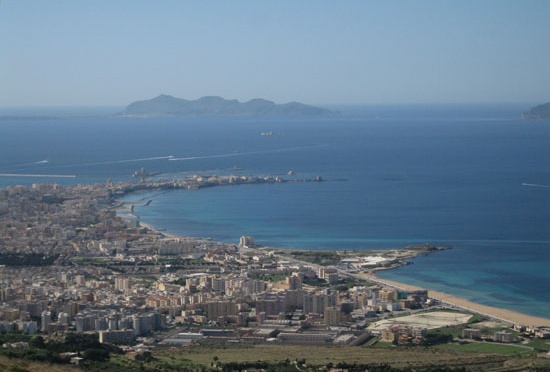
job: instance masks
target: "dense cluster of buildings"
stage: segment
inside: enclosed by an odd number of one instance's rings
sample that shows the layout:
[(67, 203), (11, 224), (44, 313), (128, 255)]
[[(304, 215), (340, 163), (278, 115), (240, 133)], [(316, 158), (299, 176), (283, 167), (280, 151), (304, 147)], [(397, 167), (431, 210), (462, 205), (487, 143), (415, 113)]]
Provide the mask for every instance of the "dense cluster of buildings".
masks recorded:
[[(137, 255), (132, 267), (142, 274), (117, 272), (118, 263), (124, 272), (127, 256), (117, 258), (117, 254), (107, 250), (100, 256), (88, 257), (98, 263), (108, 260), (109, 266), (94, 265), (31, 267), (0, 267), (0, 326), (7, 331), (14, 330), (30, 333), (56, 334), (62, 332), (96, 332), (103, 341), (124, 342), (179, 324), (187, 324), (196, 329), (213, 328), (231, 329), (243, 339), (265, 340), (282, 333), (281, 340), (286, 338), (319, 340), (319, 334), (332, 341), (343, 332), (356, 336), (361, 334), (366, 318), (374, 319), (378, 314), (406, 307), (421, 306), (427, 297), (427, 293), (404, 294), (389, 288), (358, 286), (343, 290), (329, 284), (338, 274), (326, 269), (284, 261), (278, 264), (279, 259), (268, 252), (244, 251), (232, 246), (221, 247), (213, 242), (213, 247), (197, 242), (193, 252), (187, 252), (198, 262), (189, 269), (172, 268), (171, 264), (159, 264), (164, 256), (157, 255), (153, 261), (148, 261), (149, 255)], [(328, 278), (321, 287), (307, 285), (308, 280), (323, 278)], [(312, 338), (303, 337), (304, 329), (316, 329)], [(180, 241), (183, 250), (188, 250), (189, 241)], [(156, 269), (141, 272), (139, 266)], [(326, 331), (331, 327), (338, 327), (336, 331)]]
[[(35, 254), (57, 257), (48, 266), (35, 261), (29, 266), (6, 265), (0, 267), (0, 332), (16, 331), (49, 335), (67, 332), (93, 332), (104, 342), (127, 344), (166, 328), (184, 327), (187, 331), (170, 335), (162, 342), (179, 344), (206, 337), (255, 342), (318, 343), (351, 344), (364, 341), (369, 335), (364, 326), (369, 322), (396, 312), (427, 307), (428, 291), (401, 292), (393, 288), (349, 281), (340, 267), (359, 267), (368, 263), (357, 261), (345, 262), (339, 267), (325, 267), (278, 256), (269, 250), (255, 249), (253, 237), (242, 237), (238, 246), (204, 240), (169, 236), (141, 226), (134, 221), (121, 219), (115, 210), (115, 197), (135, 189), (160, 185), (139, 182), (135, 183), (61, 187), (53, 184), (35, 185), (31, 188), (15, 186), (0, 190), (0, 255), (23, 257)], [(390, 327), (381, 334), (382, 339), (400, 343), (421, 343), (426, 330), (401, 327)], [(248, 182), (248, 179), (216, 178), (200, 179), (192, 178), (176, 187), (188, 187), (205, 182)]]

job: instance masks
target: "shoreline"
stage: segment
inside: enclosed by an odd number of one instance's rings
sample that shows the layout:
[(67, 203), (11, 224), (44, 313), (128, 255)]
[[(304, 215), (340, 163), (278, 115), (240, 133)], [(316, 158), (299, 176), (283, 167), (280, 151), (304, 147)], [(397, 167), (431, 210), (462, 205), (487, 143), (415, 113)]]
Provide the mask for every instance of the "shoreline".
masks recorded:
[[(367, 273), (352, 274), (368, 281), (408, 291), (423, 289), (428, 290), (429, 297), (439, 301), (449, 306), (459, 309), (482, 315), (499, 321), (511, 324), (519, 324), (524, 326), (545, 327), (550, 327), (550, 318), (546, 318), (525, 314), (517, 311), (486, 305), (479, 304), (462, 297), (446, 293), (425, 288), (385, 279), (376, 276), (375, 271)], [(142, 221), (138, 216), (133, 213), (129, 213), (137, 218), (142, 226), (160, 235), (171, 238), (204, 240), (207, 238), (186, 236), (165, 231), (148, 223)], [(263, 249), (284, 249), (293, 250), (289, 248), (260, 247)], [(226, 242), (218, 242), (222, 244), (235, 244)], [(396, 267), (390, 267), (385, 270), (390, 270)], [(259, 248), (247, 248), (254, 250)], [(304, 249), (306, 252), (311, 250)]]
[(450, 294), (421, 287), (406, 284), (390, 280), (380, 278), (374, 274), (364, 274), (357, 274), (367, 280), (372, 281), (376, 283), (408, 291), (424, 289), (428, 290), (428, 297), (435, 299), (445, 304), (464, 310), (492, 318), (496, 320), (512, 324), (518, 324), (526, 326), (543, 327), (550, 327), (550, 319), (541, 317), (534, 316), (507, 309), (486, 305), (476, 303), (464, 298)]
[[(433, 290), (429, 288), (418, 287), (395, 281), (380, 278), (375, 274), (379, 270), (391, 270), (401, 266), (402, 264), (356, 274), (352, 274), (371, 282), (409, 291), (413, 290), (424, 289), (428, 290), (429, 297), (439, 301), (449, 306), (454, 307), (485, 316), (510, 324), (520, 324), (525, 326), (550, 327), (550, 318), (545, 318), (538, 316), (526, 314), (513, 310), (487, 305), (479, 304), (462, 297), (451, 294)], [(148, 223), (142, 221), (139, 215), (135, 214), (132, 208), (127, 215), (137, 218), (140, 224), (155, 233), (169, 238), (184, 239), (194, 239), (198, 241), (207, 240), (205, 237), (192, 237), (168, 232), (163, 228), (155, 227)], [(276, 247), (257, 247), (247, 249), (271, 249), (278, 250), (282, 249), (292, 251), (292, 248)], [(125, 206), (135, 203), (126, 201), (126, 202), (116, 199), (120, 206)], [(234, 243), (222, 242), (217, 243), (235, 245)], [(400, 258), (410, 258), (407, 255)], [(448, 249), (446, 248), (440, 248), (439, 250)]]

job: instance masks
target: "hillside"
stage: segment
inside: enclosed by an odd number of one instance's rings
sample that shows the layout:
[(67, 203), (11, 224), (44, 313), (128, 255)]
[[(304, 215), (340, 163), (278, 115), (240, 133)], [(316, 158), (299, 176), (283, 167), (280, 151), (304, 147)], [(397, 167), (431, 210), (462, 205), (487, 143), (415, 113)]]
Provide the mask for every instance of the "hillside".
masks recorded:
[(526, 119), (543, 119), (550, 120), (550, 102), (543, 104), (533, 107), (527, 111), (523, 113), (522, 117)]
[(242, 103), (236, 100), (228, 100), (221, 97), (211, 96), (205, 97), (195, 100), (188, 100), (162, 94), (152, 99), (134, 102), (127, 106), (125, 110), (118, 115), (125, 116), (136, 116), (140, 117), (161, 116), (225, 116), (274, 117), (331, 116), (335, 114), (332, 111), (317, 107), (295, 102), (284, 104), (279, 104), (263, 99), (253, 99), (247, 102)]

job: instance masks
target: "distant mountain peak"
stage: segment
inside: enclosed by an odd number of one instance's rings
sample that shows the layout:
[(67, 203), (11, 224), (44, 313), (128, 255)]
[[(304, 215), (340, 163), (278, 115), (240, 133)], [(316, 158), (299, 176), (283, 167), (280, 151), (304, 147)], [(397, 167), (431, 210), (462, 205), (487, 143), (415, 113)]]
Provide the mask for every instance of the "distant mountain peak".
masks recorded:
[(256, 98), (252, 99), (245, 103), (252, 104), (258, 104), (262, 103), (269, 104), (275, 104), (273, 103), (275, 102), (271, 101), (261, 98)]
[(256, 116), (269, 117), (281, 117), (290, 116), (294, 117), (307, 116), (332, 116), (336, 114), (331, 111), (323, 108), (308, 105), (296, 102), (292, 102), (284, 104), (277, 104), (271, 101), (260, 98), (251, 99), (250, 101), (242, 103), (237, 100), (230, 100), (217, 96), (208, 96), (202, 97), (196, 100), (189, 100), (178, 98), (165, 94), (161, 94), (158, 96), (149, 100), (137, 101), (132, 103), (119, 115), (126, 116), (148, 117), (151, 116), (245, 116), (252, 117)]
[(160, 95), (156, 97), (151, 99), (152, 100), (158, 100), (156, 101), (163, 100), (171, 100), (178, 99), (170, 95), (164, 94), (160, 94)]

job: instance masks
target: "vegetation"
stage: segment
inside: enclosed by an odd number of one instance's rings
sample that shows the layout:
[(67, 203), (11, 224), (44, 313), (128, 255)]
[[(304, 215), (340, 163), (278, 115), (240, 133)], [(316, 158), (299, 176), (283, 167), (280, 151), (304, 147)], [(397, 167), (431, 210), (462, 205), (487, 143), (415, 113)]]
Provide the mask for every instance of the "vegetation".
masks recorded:
[(550, 340), (546, 339), (533, 339), (528, 342), (526, 346), (533, 348), (535, 351), (540, 352), (550, 352)]
[(447, 334), (443, 332), (429, 332), (426, 336), (423, 344), (426, 346), (436, 345), (441, 344), (445, 344), (450, 342), (453, 340), (453, 336), (451, 334)]
[(38, 361), (52, 363), (65, 363), (68, 361), (61, 357), (59, 353), (74, 352), (82, 353), (81, 356), (85, 359), (91, 361), (104, 361), (108, 360), (112, 352), (119, 353), (118, 348), (99, 343), (97, 335), (77, 333), (68, 333), (63, 337), (59, 339), (51, 339), (46, 342), (42, 336), (33, 336), (17, 333), (9, 333), (1, 336), (0, 340), (4, 343), (27, 343), (28, 347), (6, 347), (0, 349), (0, 355), (10, 358), (15, 358), (28, 361)]
[(328, 286), (328, 282), (324, 279), (318, 278), (304, 278), (303, 280), (303, 284), (306, 285), (314, 286), (315, 287), (324, 287)]
[(121, 115), (142, 116), (191, 116), (195, 117), (200, 116), (260, 116), (264, 117), (297, 116), (331, 116), (335, 114), (331, 111), (326, 109), (295, 102), (284, 104), (279, 104), (263, 99), (258, 98), (242, 103), (235, 100), (227, 100), (221, 97), (210, 96), (191, 101), (162, 94), (154, 98), (147, 100), (133, 102), (125, 108)]
[(487, 342), (471, 342), (469, 343), (462, 343), (458, 344), (456, 343), (441, 345), (437, 346), (437, 348), (448, 350), (463, 351), (482, 353), (486, 353), (508, 355), (529, 354), (533, 354), (533, 350), (524, 346), (519, 345), (503, 344)]
[(523, 114), (523, 117), (529, 119), (550, 119), (550, 102), (543, 104), (533, 107)]
[(52, 372), (70, 372), (81, 371), (81, 369), (73, 366), (57, 364), (53, 364), (42, 362), (15, 359), (11, 359), (5, 356), (0, 355), (0, 371), (13, 372), (41, 372), (45, 371)]
[(465, 326), (459, 325), (455, 326), (448, 326), (441, 328), (429, 330), (427, 336), (432, 336), (432, 337), (440, 335), (450, 336), (449, 342), (450, 341), (454, 338), (454, 339), (459, 338), (462, 336), (462, 331), (464, 327)]
[(251, 274), (250, 277), (256, 279), (271, 282), (277, 282), (282, 281), (286, 279), (287, 275), (281, 274), (267, 274), (259, 273), (257, 274)]
[[(347, 366), (352, 370), (367, 370), (408, 371), (462, 370), (462, 368), (480, 370), (502, 369), (511, 358), (515, 358), (516, 354), (474, 352), (466, 350), (450, 350), (437, 347), (428, 348), (415, 346), (405, 347), (397, 347), (387, 344), (380, 343), (374, 347), (283, 345), (278, 344), (260, 345), (235, 345), (225, 348), (211, 344), (203, 346), (196, 345), (184, 348), (158, 350), (153, 353), (156, 363), (167, 363), (171, 365), (188, 366), (192, 365), (210, 368), (216, 367), (226, 371), (223, 366), (237, 370), (266, 366), (268, 371), (294, 371), (293, 366), (297, 365), (303, 370), (321, 370), (329, 366), (337, 368)], [(527, 365), (533, 361), (533, 357), (526, 354), (521, 354), (520, 365)], [(544, 365), (550, 368), (550, 360)], [(387, 369), (376, 369), (383, 367)]]
[(339, 283), (334, 289), (342, 292), (347, 291), (352, 288), (356, 286), (364, 286), (366, 283), (366, 281), (361, 279), (357, 279), (356, 277), (340, 277), (339, 279)]
[[(228, 343), (206, 340), (198, 344), (183, 348), (156, 349), (150, 357), (129, 359), (115, 348), (100, 344), (93, 335), (69, 334), (64, 338), (45, 340), (40, 336), (8, 334), (3, 337), (12, 341), (26, 339), (31, 348), (25, 350), (5, 348), (0, 351), (0, 371), (38, 371), (47, 370), (51, 372), (70, 370), (61, 368), (69, 361), (60, 358), (59, 353), (65, 351), (80, 351), (79, 355), (85, 359), (84, 371), (147, 371), (238, 371), (256, 369), (268, 371), (314, 371), (338, 368), (350, 371), (450, 371), (473, 370), (549, 370), (550, 359), (536, 358), (536, 352), (530, 346), (501, 344), (485, 342), (451, 343), (433, 346), (395, 346), (390, 343), (368, 343), (361, 347), (341, 346), (316, 346), (269, 344), (256, 345), (235, 343)], [(455, 331), (450, 327), (439, 332), (430, 331), (428, 339), (439, 342), (445, 337), (447, 341)], [(537, 340), (540, 347), (549, 347), (545, 340)], [(52, 367), (45, 367), (46, 363), (56, 363)]]
[(379, 342), (373, 343), (374, 348), (375, 347), (378, 348), (393, 348), (395, 346), (392, 342), (378, 341)]
[(34, 336), (19, 332), (9, 332), (7, 333), (0, 333), (0, 344), (8, 343), (23, 342), (28, 342), (32, 340)]
[[(387, 372), (413, 370), (411, 369), (394, 368), (387, 364), (378, 365), (374, 364), (356, 363), (340, 362), (336, 364), (330, 362), (323, 366), (308, 365), (306, 359), (291, 361), (287, 358), (286, 360), (273, 363), (269, 363), (264, 361), (248, 362), (241, 362), (220, 363), (212, 364), (220, 370), (225, 372), (238, 371), (259, 370), (283, 372), (312, 371), (317, 371), (320, 369), (330, 369), (334, 368), (351, 372), (369, 371), (370, 372)], [(464, 367), (458, 369), (447, 367), (438, 367), (435, 369), (425, 369), (425, 371), (465, 371)]]
[(36, 253), (21, 254), (13, 253), (0, 253), (0, 261), (2, 265), (9, 266), (48, 266), (52, 265), (59, 255), (47, 255)]
[(339, 264), (341, 257), (336, 251), (304, 251), (298, 250), (296, 251), (284, 252), (290, 254), (294, 258), (300, 260), (310, 262), (316, 264), (328, 266)]
[(473, 314), (469, 320), (468, 319), (468, 324), (473, 324), (481, 322), (487, 319), (481, 315), (475, 314), (474, 315)]
[(84, 358), (93, 361), (104, 361), (109, 360), (109, 351), (102, 348), (89, 348), (84, 351), (82, 355)]

